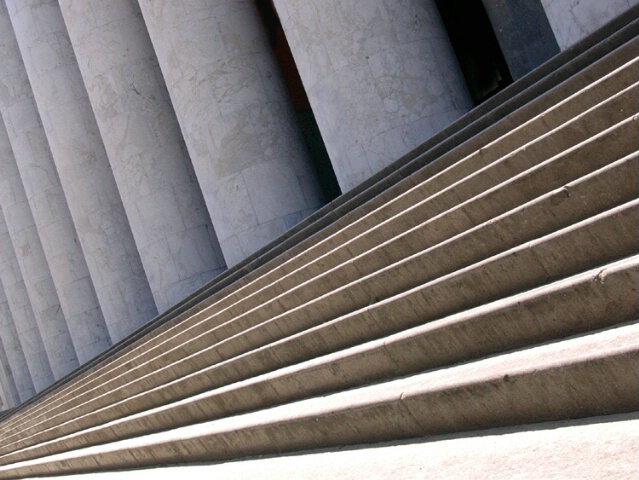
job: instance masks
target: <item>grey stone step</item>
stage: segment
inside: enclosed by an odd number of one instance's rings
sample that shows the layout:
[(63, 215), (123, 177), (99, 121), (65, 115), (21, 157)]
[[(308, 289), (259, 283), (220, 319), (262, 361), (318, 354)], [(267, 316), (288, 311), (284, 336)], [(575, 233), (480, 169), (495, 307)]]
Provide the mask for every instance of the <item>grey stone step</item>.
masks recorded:
[(635, 477), (637, 470), (636, 454), (639, 444), (639, 414), (631, 413), (502, 428), (392, 442), (369, 444), (258, 457), (228, 462), (211, 462), (182, 465), (164, 465), (141, 469), (57, 476), (55, 480), (155, 480), (189, 476), (193, 478), (213, 478), (220, 480), (259, 478), (267, 472), (269, 480), (324, 480), (328, 478), (336, 480), (351, 480), (361, 478), (372, 480), (427, 478), (434, 480), (484, 480), (488, 478), (518, 478), (522, 480), (554, 479), (565, 478), (588, 480), (612, 479), (623, 480)]
[[(628, 49), (628, 51), (632, 51), (632, 48), (635, 48), (631, 45), (628, 47), (623, 47)], [(589, 79), (591, 79), (593, 78), (593, 75), (591, 71)], [(572, 80), (574, 84), (575, 82), (576, 84), (576, 80)], [(72, 394), (73, 393), (67, 392), (68, 393)], [(597, 69), (592, 69), (595, 70)], [(540, 103), (542, 102), (537, 102)], [(587, 80), (589, 81), (591, 80)]]
[(83, 448), (1, 467), (0, 472), (10, 470), (12, 475), (47, 474), (53, 466), (56, 472), (80, 472), (84, 470), (125, 468), (181, 462), (207, 461), (244, 456), (394, 440), (548, 421), (632, 412), (639, 408), (639, 380), (636, 374), (636, 366), (639, 359), (639, 324), (635, 322), (599, 332), (460, 365), (253, 412), (91, 447)]
[(68, 391), (67, 393), (69, 393)]
[[(172, 309), (154, 320), (76, 371), (60, 382), (38, 395), (20, 408), (20, 413), (28, 409), (42, 397), (61, 392), (69, 393), (66, 388), (72, 380), (91, 371), (100, 370), (99, 363), (106, 358), (129, 351), (134, 343), (150, 332), (170, 328), (225, 294), (221, 291), (234, 284), (245, 284), (278, 263), (288, 251), (304, 249), (308, 238), (322, 235), (324, 231), (331, 229), (334, 222), (357, 210), (365, 212), (365, 207), (403, 178), (409, 177), (426, 164), (435, 173), (438, 167), (431, 162), (481, 132), (486, 132), (499, 123), (505, 116), (522, 111), (533, 102), (540, 102), (547, 92), (558, 85), (573, 85), (574, 89), (567, 88), (565, 97), (637, 55), (636, 37), (639, 32), (639, 22), (636, 18), (637, 10), (632, 8), (629, 12), (567, 51), (561, 53), (540, 67), (479, 106), (406, 156), (356, 189), (342, 196), (240, 264), (219, 276), (206, 287), (201, 289)], [(585, 71), (590, 72), (585, 77), (581, 74)]]
[[(234, 381), (213, 368), (189, 376), (195, 364), (204, 369), (212, 363), (219, 363), (264, 345), (285, 335), (294, 335), (304, 329), (320, 326), (313, 339), (294, 339), (293, 344), (301, 345), (295, 358), (290, 356), (291, 346), (287, 358), (271, 349), (266, 354), (271, 360), (264, 359), (249, 366), (233, 367), (231, 371), (251, 375), (263, 373), (255, 368), (277, 369), (282, 363), (305, 360), (304, 356), (321, 355), (363, 340), (390, 334), (426, 321), (506, 295), (542, 284), (550, 278), (556, 278), (639, 251), (638, 201), (633, 201), (562, 230), (457, 271), (468, 262), (451, 265), (447, 257), (460, 258), (469, 247), (463, 240), (476, 241), (488, 244), (501, 227), (500, 222), (520, 224), (524, 214), (530, 213), (530, 225), (543, 222), (544, 212), (552, 211), (551, 205), (564, 197), (566, 191), (573, 192), (576, 198), (583, 197), (592, 185), (585, 180), (583, 186), (578, 183), (546, 196), (509, 214), (480, 226), (464, 235), (428, 250), (416, 262), (411, 259), (385, 269), (380, 273), (343, 288), (350, 293), (361, 288), (362, 281), (370, 280), (382, 286), (388, 283), (388, 272), (395, 270), (413, 276), (407, 264), (412, 263), (418, 270), (428, 263), (445, 265), (449, 268), (433, 272), (427, 283), (388, 300), (346, 315), (343, 323), (350, 324), (350, 328), (336, 332), (332, 323), (324, 324), (314, 315), (297, 308), (240, 334), (225, 337), (202, 351), (171, 364), (158, 365), (156, 370), (149, 369), (131, 382), (116, 386), (59, 415), (51, 415), (43, 422), (21, 431), (17, 434), (22, 440), (5, 447), (6, 451), (26, 446), (28, 442), (44, 440), (120, 416), (139, 411), (220, 385), (219, 381)], [(636, 155), (618, 163), (620, 171), (610, 167), (598, 175), (592, 175), (590, 180), (616, 173), (609, 178), (617, 181), (620, 173), (632, 173), (637, 165)], [(502, 276), (501, 282), (491, 288), (471, 289), (467, 286)], [(443, 301), (459, 288), (467, 290), (467, 298)], [(497, 235), (494, 249), (498, 252), (502, 240)], [(574, 253), (575, 245), (588, 253)], [(445, 307), (432, 305), (438, 298)], [(371, 292), (365, 290), (363, 299), (370, 298)], [(166, 382), (171, 382), (164, 388), (153, 388)], [(480, 259), (488, 255), (485, 251), (477, 255)], [(528, 270), (528, 276), (519, 274), (520, 270)], [(629, 189), (627, 196), (633, 197), (634, 189)], [(80, 420), (84, 413), (95, 412)], [(396, 277), (392, 284), (402, 284)], [(310, 304), (317, 309), (317, 300)]]
[[(587, 150), (587, 148), (596, 148), (601, 140), (597, 137), (589, 141), (585, 145), (559, 156), (555, 161), (556, 165), (547, 172), (540, 168), (535, 169), (535, 174), (542, 176), (536, 180), (530, 176), (517, 177), (509, 181), (510, 189), (506, 189), (501, 192), (501, 199), (492, 197), (483, 200), (491, 204), (507, 206), (509, 201), (514, 205), (518, 205), (527, 199), (533, 197), (553, 185), (562, 185), (579, 174), (584, 174), (598, 166), (597, 161), (606, 158), (601, 155), (596, 155), (596, 151)], [(185, 375), (210, 363), (211, 359), (205, 354), (198, 355), (199, 363), (194, 356), (188, 357), (188, 362), (183, 362), (182, 366), (188, 364), (189, 371), (180, 371), (176, 365), (172, 365), (170, 369), (165, 369), (157, 371), (166, 375), (164, 382), (169, 381), (177, 376)], [(324, 303), (313, 302), (315, 310), (312, 314), (301, 314), (318, 322), (322, 320), (322, 314), (333, 312), (324, 319), (331, 319), (335, 314), (335, 295), (324, 299)], [(130, 383), (124, 383), (127, 385), (126, 394), (132, 395), (147, 388), (153, 388), (157, 383), (150, 383), (148, 377), (141, 376), (141, 381), (134, 385)], [(200, 348), (204, 348), (215, 341), (220, 341), (229, 336), (237, 334), (243, 330), (228, 331), (228, 329), (213, 337), (200, 338)], [(125, 382), (116, 383), (112, 382), (111, 384), (104, 382), (103, 389), (110, 399), (118, 400), (115, 389)], [(100, 402), (107, 402), (107, 397), (95, 390), (86, 394), (87, 397), (92, 398), (92, 404), (97, 408), (101, 407)], [(282, 304), (281, 299), (277, 299), (273, 302), (282, 308), (279, 312), (266, 312), (266, 319), (287, 309), (294, 308), (296, 305)], [(43, 415), (49, 423), (53, 422), (58, 412), (50, 409)], [(354, 305), (352, 296), (353, 288), (343, 289), (337, 292), (346, 292), (347, 304)], [(177, 349), (173, 351), (177, 360), (185, 357), (184, 345), (180, 345)], [(366, 291), (359, 300), (360, 304), (369, 302), (371, 298), (378, 296)], [(177, 361), (166, 355), (155, 360), (164, 364)], [(628, 132), (611, 130), (616, 133), (614, 138), (630, 138)], [(628, 121), (621, 124), (621, 128), (636, 128), (636, 122)], [(252, 311), (251, 316), (253, 321), (259, 321), (261, 317), (257, 316), (258, 312)], [(531, 194), (526, 190), (532, 186), (542, 187)], [(82, 396), (76, 396), (72, 400), (78, 404), (82, 401)], [(15, 435), (21, 435), (24, 431), (24, 427), (15, 431)], [(153, 364), (142, 365), (148, 369), (154, 369)], [(355, 269), (356, 276), (361, 276), (361, 271)], [(612, 154), (611, 149), (607, 149), (605, 153)], [(520, 198), (522, 193), (526, 193), (527, 197)], [(588, 161), (582, 161), (582, 157), (588, 157)], [(266, 341), (270, 337), (266, 335), (262, 341)], [(218, 332), (214, 330), (209, 335), (213, 335)], [(624, 142), (614, 142), (618, 146)], [(131, 371), (131, 379), (136, 377)], [(607, 132), (603, 137), (613, 134)], [(314, 293), (311, 298), (315, 297), (318, 293)], [(12, 436), (5, 435), (7, 440)], [(475, 213), (473, 221), (478, 217)], [(346, 313), (337, 311), (337, 314)], [(368, 259), (362, 263), (368, 263)], [(126, 368), (131, 369), (130, 364)], [(120, 393), (126, 391), (121, 389)], [(70, 405), (66, 405), (67, 410)], [(562, 160), (561, 164), (558, 160)]]
[[(354, 256), (365, 251), (373, 245), (383, 243), (391, 235), (399, 235), (408, 228), (412, 228), (419, 221), (425, 221), (459, 202), (460, 195), (456, 192), (469, 185), (456, 184), (445, 191), (447, 197), (442, 201), (442, 192), (434, 198), (429, 197), (403, 212), (401, 216), (395, 217), (388, 221), (377, 224), (365, 234), (341, 243), (341, 239), (335, 241), (336, 247), (328, 254), (312, 264), (314, 267), (294, 270), (298, 274), (290, 278), (279, 272), (282, 276), (267, 289), (262, 289), (253, 296), (242, 290), (245, 295), (236, 303), (225, 309), (216, 304), (215, 318), (209, 315), (204, 322), (199, 323), (196, 328), (189, 329), (183, 324), (181, 333), (183, 337), (195, 337), (201, 333), (210, 330), (213, 318), (218, 325), (233, 320), (254, 308), (264, 309), (266, 305), (277, 304), (280, 310), (293, 307), (293, 305), (279, 305), (279, 300), (273, 302), (273, 298), (304, 281), (315, 277), (330, 268), (348, 261)], [(621, 138), (610, 139), (607, 135), (601, 142), (615, 142), (605, 151), (613, 159), (631, 152), (635, 146), (630, 137), (626, 137), (627, 131), (617, 132)], [(506, 179), (514, 173), (515, 168), (523, 169), (533, 163), (530, 148), (516, 156), (508, 157), (504, 163), (507, 169), (500, 178)], [(483, 181), (483, 177), (477, 174), (470, 181), (474, 181), (474, 189), (465, 195), (470, 197), (474, 193), (478, 193), (491, 184)], [(141, 365), (156, 352), (151, 345), (146, 345), (146, 351), (134, 361)], [(177, 337), (171, 340), (172, 344), (183, 347), (181, 338)], [(615, 100), (623, 104), (627, 101), (627, 97), (622, 96)], [(166, 351), (169, 345), (163, 341), (160, 348)], [(589, 119), (599, 118), (599, 111), (591, 115)], [(498, 182), (500, 177), (493, 173), (493, 182)], [(636, 94), (635, 90), (626, 92), (626, 95)], [(588, 144), (597, 146), (598, 136), (595, 141)], [(387, 258), (390, 263), (398, 258)], [(136, 363), (127, 363), (127, 368)], [(342, 255), (335, 255), (336, 249)], [(405, 255), (400, 250), (399, 255)], [(531, 161), (527, 165), (524, 161)], [(360, 270), (359, 275), (365, 273)], [(432, 208), (423, 208), (425, 205)], [(316, 295), (314, 291), (310, 295)]]
[[(228, 375), (228, 364), (212, 368), (208, 374), (224, 378), (227, 385), (193, 397), (122, 418), (7, 455), (0, 457), (0, 464), (25, 460), (82, 447), (150, 433), (269, 407), (317, 395), (322, 395), (369, 383), (441, 367), (541, 342), (611, 326), (639, 318), (639, 256), (634, 256), (548, 285), (406, 330), (396, 334), (297, 364), (295, 355), (287, 359), (286, 344), (305, 343), (308, 332), (280, 342), (276, 352), (263, 356), (256, 352), (231, 361), (236, 364)], [(286, 367), (261, 375), (256, 374), (263, 362), (272, 362), (274, 357)], [(257, 376), (234, 382), (237, 373), (246, 369)], [(83, 417), (75, 420), (82, 426)], [(89, 415), (99, 416), (101, 412), (97, 411)]]

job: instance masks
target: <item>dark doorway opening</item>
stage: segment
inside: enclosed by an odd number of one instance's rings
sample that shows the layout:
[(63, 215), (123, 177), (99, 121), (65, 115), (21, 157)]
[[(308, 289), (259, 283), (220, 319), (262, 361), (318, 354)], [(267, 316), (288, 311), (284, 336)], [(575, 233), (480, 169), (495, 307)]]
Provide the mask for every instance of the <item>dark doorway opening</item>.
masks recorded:
[(435, 0), (438, 8), (472, 97), (476, 104), (481, 103), (513, 82), (509, 69), (481, 0)]
[(279, 19), (271, 0), (255, 0), (256, 5), (265, 26), (269, 39), (282, 73), (292, 104), (297, 116), (298, 124), (310, 154), (324, 198), (328, 203), (342, 193), (327, 152), (305, 90)]

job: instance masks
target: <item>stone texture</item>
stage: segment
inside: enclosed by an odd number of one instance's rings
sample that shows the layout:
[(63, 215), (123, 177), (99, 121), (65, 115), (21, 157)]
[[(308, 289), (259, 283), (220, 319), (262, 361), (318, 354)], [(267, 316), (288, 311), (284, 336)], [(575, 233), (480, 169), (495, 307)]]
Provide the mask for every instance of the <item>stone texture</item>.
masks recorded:
[(564, 50), (624, 12), (639, 2), (638, 0), (541, 0), (547, 16), (560, 48)]
[(166, 310), (224, 270), (224, 261), (199, 187), (197, 183), (153, 49), (137, 3), (128, 0), (88, 1), (63, 0), (60, 5), (100, 130), (146, 274), (159, 311)]
[(24, 281), (54, 378), (58, 380), (79, 366), (78, 360), (43, 249), (33, 218), (23, 185), (15, 162), (6, 130), (3, 123), (0, 127), (0, 202), (9, 234)]
[(25, 400), (55, 381), (53, 375), (38, 326), (18, 263), (2, 212), (0, 212), (0, 281), (2, 282), (10, 310), (15, 323), (16, 331), (22, 347), (28, 368), (29, 375), (16, 376), (23, 379), (20, 389), (21, 399)]
[(3, 2), (0, 6), (0, 55), (3, 59), (5, 67), (0, 72), (0, 111), (5, 121), (10, 141), (44, 251), (79, 362), (83, 364), (110, 346), (111, 342), (76, 233), (39, 116), (33, 95), (5, 6)]
[(0, 411), (15, 407), (20, 404), (20, 400), (10, 364), (5, 350), (3, 338), (4, 337), (0, 332)]
[(471, 108), (472, 102), (466, 90), (462, 75), (433, 0), (372, 0), (353, 2), (334, 0), (275, 0), (275, 4), (330, 157), (342, 191), (346, 192), (423, 142)]
[(320, 206), (321, 196), (299, 133), (295, 125), (294, 114), (285, 95), (283, 83), (253, 3), (249, 1), (229, 1), (196, 2), (190, 1), (156, 2), (152, 0), (142, 0), (140, 4), (201, 188), (227, 264), (232, 266), (280, 235)]
[(6, 4), (54, 160), (110, 336), (113, 342), (117, 342), (152, 318), (157, 312), (107, 157), (58, 4), (55, 0), (32, 2), (25, 0), (8, 0)]
[(10, 369), (15, 390), (15, 395), (16, 401), (14, 406), (28, 399), (35, 393), (26, 361), (24, 353), (20, 340), (1, 280), (3, 275), (0, 273), (0, 337), (3, 343), (4, 352), (6, 356), (6, 364)]
[(517, 80), (558, 53), (559, 49), (553, 33), (540, 0), (482, 0), (483, 5), (490, 20), (492, 27), (512, 76), (513, 80)]

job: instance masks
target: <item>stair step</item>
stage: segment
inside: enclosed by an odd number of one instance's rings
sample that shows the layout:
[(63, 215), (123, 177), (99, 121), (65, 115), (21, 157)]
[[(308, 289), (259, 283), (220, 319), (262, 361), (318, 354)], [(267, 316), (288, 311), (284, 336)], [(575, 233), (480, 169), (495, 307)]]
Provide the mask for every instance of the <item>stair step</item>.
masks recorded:
[[(325, 354), (357, 342), (387, 335), (508, 295), (596, 266), (639, 251), (639, 236), (637, 220), (639, 213), (639, 200), (635, 200), (586, 220), (473, 265), (440, 277), (380, 303), (349, 313), (344, 321), (350, 325), (347, 331), (336, 331), (333, 325), (322, 326), (318, 338), (302, 342), (304, 354), (310, 356)], [(195, 364), (203, 368), (214, 363), (218, 363), (269, 343), (269, 339), (277, 340), (270, 332), (277, 331), (279, 336), (295, 334), (318, 323), (312, 314), (295, 309), (260, 325), (227, 338), (173, 364), (158, 365), (156, 369), (149, 369), (131, 382), (115, 386), (57, 415), (52, 413), (45, 421), (22, 430), (19, 434), (24, 440), (13, 445), (11, 449), (19, 448), (33, 439), (24, 438), (40, 432), (38, 439), (45, 439), (82, 427), (74, 420), (86, 413), (114, 404), (126, 411), (112, 411), (109, 417), (102, 416), (102, 422), (119, 415), (139, 411), (211, 388), (216, 382), (217, 375), (206, 376), (195, 379), (186, 377), (192, 372)], [(159, 395), (161, 389), (152, 388), (182, 377), (190, 380), (189, 384), (172, 385)], [(149, 390), (148, 395), (138, 395), (130, 403), (122, 400)], [(344, 288), (352, 293), (359, 286), (351, 285)], [(486, 281), (494, 282), (483, 288), (477, 287)], [(94, 424), (101, 420), (99, 415), (92, 418)]]
[[(566, 82), (560, 87), (564, 89), (559, 93), (554, 93), (557, 99), (550, 101), (546, 100), (546, 108), (551, 106), (559, 100), (565, 98), (567, 94), (565, 89), (568, 84), (572, 83), (578, 85), (579, 75), (585, 76), (589, 81), (584, 82), (582, 79), (581, 84), (586, 85), (594, 79), (601, 75), (601, 66), (597, 64), (584, 71), (587, 73), (582, 73), (570, 79), (570, 82)], [(631, 42), (606, 57), (606, 61), (600, 60), (599, 63), (605, 63), (609, 69), (611, 65), (621, 64), (619, 58), (633, 58), (633, 53), (636, 48), (636, 40)], [(586, 97), (596, 98), (595, 92), (596, 88), (601, 88), (599, 84), (585, 88), (590, 92)], [(628, 75), (632, 76), (633, 68), (636, 68), (636, 62), (628, 67), (624, 73), (627, 77), (623, 80), (627, 82)], [(543, 101), (541, 98), (536, 100), (536, 104), (541, 105)], [(608, 78), (599, 83), (604, 83), (610, 80)], [(71, 391), (68, 391), (69, 396), (73, 394)], [(558, 111), (555, 107), (554, 111)], [(568, 102), (570, 98), (565, 101)], [(611, 77), (612, 74), (607, 77)]]
[[(531, 181), (525, 173), (508, 181), (511, 188), (502, 193), (500, 198), (488, 198), (492, 205), (506, 205), (510, 202), (519, 205), (523, 200), (517, 197), (524, 193), (530, 198), (555, 185), (562, 185), (579, 174), (587, 173), (598, 166), (597, 161), (608, 158), (601, 153), (611, 154), (620, 152), (623, 145), (634, 145), (632, 139), (637, 137), (637, 118), (629, 119), (574, 148), (533, 168), (532, 172), (543, 177), (539, 180)], [(310, 318), (317, 322), (330, 319), (335, 314), (327, 314), (335, 302), (335, 293), (345, 292), (347, 301), (352, 306), (366, 304), (378, 294), (367, 290), (363, 290), (352, 283), (349, 287), (338, 289), (333, 295), (311, 302), (314, 311), (292, 312), (286, 316), (290, 319), (294, 313), (305, 318), (299, 318), (300, 325), (307, 323), (306, 318)], [(195, 357), (189, 356), (183, 345), (179, 345), (173, 352), (173, 359), (185, 359), (181, 363), (188, 366), (188, 371), (176, 370), (174, 364), (155, 373), (168, 375), (163, 382), (189, 373), (211, 363), (210, 348), (199, 355), (200, 361)], [(204, 337), (195, 337), (190, 344), (198, 343), (189, 351), (196, 352), (200, 349), (246, 330), (251, 325), (242, 325), (237, 316), (232, 321), (237, 327), (229, 331), (230, 324), (209, 330)], [(126, 383), (126, 376), (117, 377), (118, 383), (102, 381), (101, 389), (112, 401), (120, 399), (115, 392), (118, 385), (127, 384), (126, 395), (133, 395), (146, 388), (152, 388), (158, 383), (148, 383), (148, 378), (142, 377), (136, 387), (130, 383)], [(95, 390), (73, 397), (71, 405), (81, 403), (84, 397), (92, 398), (94, 408), (100, 408), (107, 400), (100, 391)], [(272, 311), (260, 316), (258, 311), (250, 311), (252, 321), (257, 322), (281, 313), (295, 306), (281, 303), (281, 299), (276, 297), (270, 304), (276, 304), (280, 309), (278, 313)], [(68, 409), (70, 404), (62, 404), (57, 411), (52, 407), (43, 414), (50, 425), (58, 416), (61, 407)], [(173, 361), (165, 351), (163, 355), (151, 360), (165, 365)], [(137, 378), (131, 362), (127, 367), (128, 378)], [(281, 337), (281, 332), (277, 329), (274, 337), (264, 332), (259, 333), (266, 339)], [(532, 195), (526, 192), (532, 187), (538, 188)], [(18, 435), (24, 434), (24, 427), (14, 433)], [(152, 365), (141, 363), (144, 368), (153, 368)], [(359, 292), (359, 300), (353, 298), (355, 292)], [(248, 338), (245, 333), (241, 341), (246, 342)], [(234, 312), (242, 318), (247, 317), (239, 312)], [(164, 348), (170, 352), (165, 342)], [(121, 394), (126, 391), (120, 388)], [(554, 167), (548, 171), (549, 165)], [(7, 435), (7, 441), (12, 437)]]
[(600, 332), (447, 368), (245, 414), (96, 446), (88, 447), (1, 467), (0, 472), (10, 469), (12, 474), (25, 475), (47, 474), (54, 463), (56, 471), (77, 471), (110, 468), (129, 468), (179, 462), (207, 461), (253, 455), (366, 443), (564, 419), (632, 412), (639, 408), (639, 381), (635, 371), (639, 356), (639, 322)]
[(570, 478), (586, 480), (615, 479), (629, 479), (636, 475), (636, 453), (639, 449), (639, 414), (620, 414), (581, 420), (573, 420), (477, 431), (466, 434), (442, 435), (407, 441), (361, 445), (244, 459), (240, 462), (204, 463), (107, 472), (56, 476), (57, 480), (154, 480), (186, 475), (195, 478), (214, 478), (218, 480), (235, 480), (245, 478), (257, 478), (268, 472), (269, 480), (319, 480), (327, 478), (338, 480), (351, 480), (364, 477), (370, 480), (385, 480), (389, 478), (412, 478), (482, 480), (489, 478), (515, 478), (527, 479)]
[[(639, 255), (526, 292), (441, 319), (380, 339), (296, 364), (301, 357), (295, 345), (312, 345), (314, 331), (306, 332), (211, 367), (207, 373), (221, 387), (211, 391), (127, 417), (126, 405), (112, 405), (71, 421), (73, 428), (85, 430), (63, 437), (60, 430), (56, 439), (0, 458), (1, 464), (57, 453), (68, 450), (214, 419), (354, 387), (365, 384), (445, 366), (541, 342), (611, 326), (639, 318)], [(94, 427), (96, 417), (110, 418), (125, 417)], [(173, 382), (173, 390), (182, 390), (188, 379), (180, 379)], [(162, 395), (162, 387), (139, 395)], [(23, 440), (28, 444), (37, 441), (42, 435)], [(279, 370), (259, 375), (266, 367)]]

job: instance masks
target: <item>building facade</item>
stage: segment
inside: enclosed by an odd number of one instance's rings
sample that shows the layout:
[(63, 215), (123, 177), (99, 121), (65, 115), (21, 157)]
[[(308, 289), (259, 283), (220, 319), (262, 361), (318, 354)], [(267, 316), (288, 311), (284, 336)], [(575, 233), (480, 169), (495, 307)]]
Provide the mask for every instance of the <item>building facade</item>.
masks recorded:
[(483, 0), (469, 1), (403, 0), (170, 0), (0, 0), (0, 115), (0, 390), (3, 409), (14, 407), (105, 350), (219, 275), (270, 243), (327, 202), (352, 189), (431, 137), (487, 98), (639, 2), (635, 0)]

